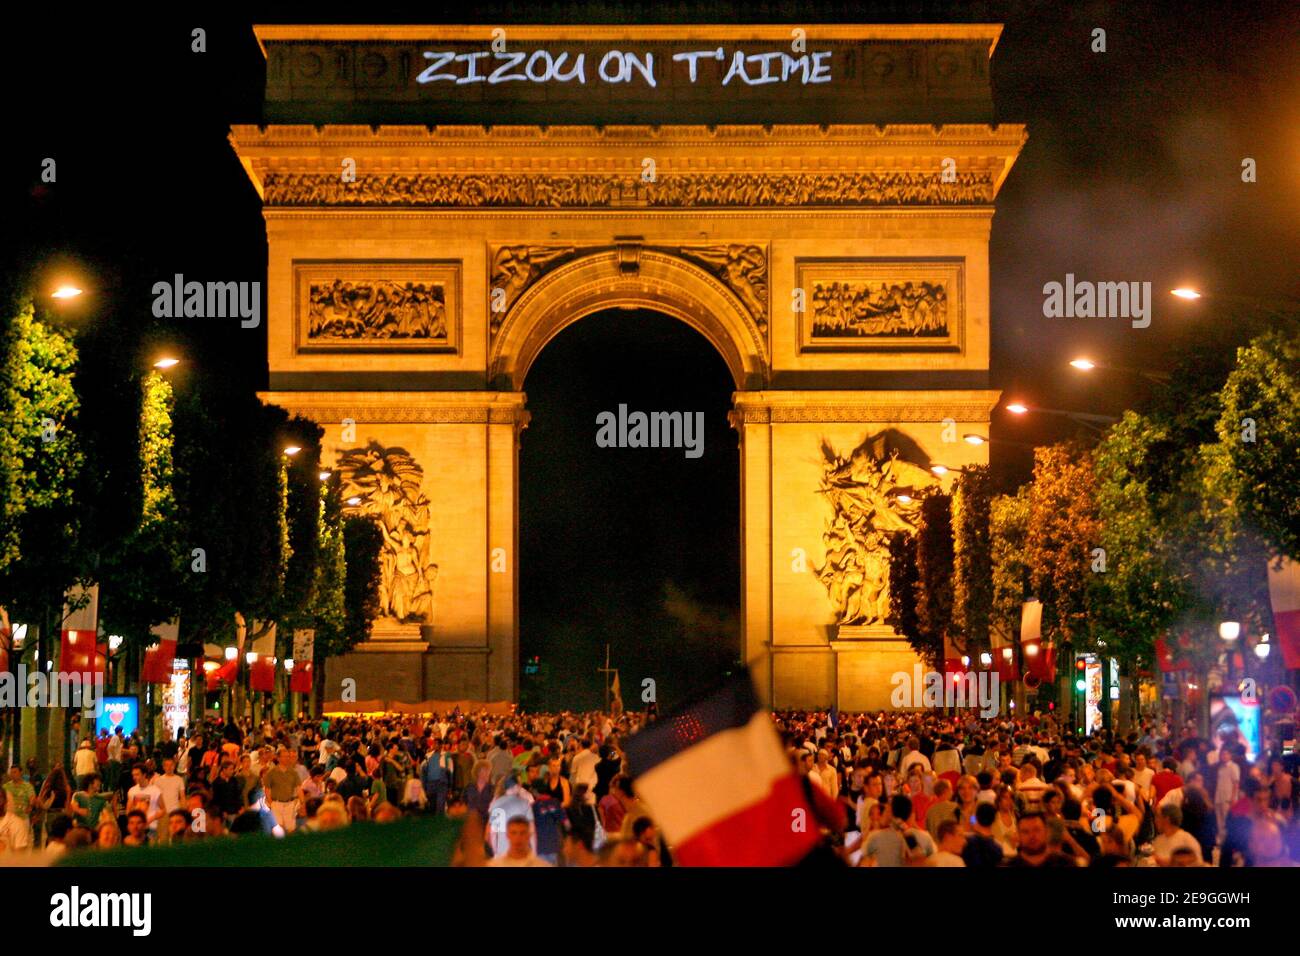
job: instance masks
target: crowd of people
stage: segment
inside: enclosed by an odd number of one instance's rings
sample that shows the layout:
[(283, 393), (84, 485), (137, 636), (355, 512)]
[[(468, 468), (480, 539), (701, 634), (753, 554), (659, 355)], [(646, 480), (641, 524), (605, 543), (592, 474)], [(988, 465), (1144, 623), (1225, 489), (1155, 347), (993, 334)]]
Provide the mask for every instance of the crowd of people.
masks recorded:
[(802, 774), (810, 779), (818, 813), (847, 863), (854, 866), (1081, 867), (1144, 866), (1294, 866), (1300, 859), (1300, 821), (1294, 811), (1296, 760), (1272, 752), (1251, 763), (1240, 739), (1198, 737), (1192, 724), (1180, 729), (1152, 720), (1124, 736), (1103, 731), (1086, 738), (1062, 730), (1050, 716), (1001, 720), (916, 714), (882, 714), (832, 720), (827, 714), (784, 714), (776, 718)]
[[(647, 717), (639, 714), (456, 714), (423, 717), (392, 715), (205, 724), (186, 736), (148, 748), (138, 734), (114, 733), (80, 741), (69, 771), (58, 762), (42, 775), (35, 759), (8, 768), (0, 795), (0, 862), (33, 853), (49, 859), (125, 846), (161, 846), (266, 833), (278, 838), (418, 815), (464, 817), (474, 825), (469, 853), (462, 839), (459, 863), (495, 866), (672, 866), (672, 852), (628, 772), (622, 744)], [(1125, 736), (1104, 732), (1085, 739), (1060, 729), (1050, 716), (1003, 720), (924, 713), (845, 715), (782, 712), (773, 718), (823, 838), (818, 857), (854, 866), (1290, 866), (1300, 859), (1300, 820), (1294, 812), (1295, 766), (1276, 754), (1251, 763), (1239, 741), (1206, 739), (1151, 721)]]

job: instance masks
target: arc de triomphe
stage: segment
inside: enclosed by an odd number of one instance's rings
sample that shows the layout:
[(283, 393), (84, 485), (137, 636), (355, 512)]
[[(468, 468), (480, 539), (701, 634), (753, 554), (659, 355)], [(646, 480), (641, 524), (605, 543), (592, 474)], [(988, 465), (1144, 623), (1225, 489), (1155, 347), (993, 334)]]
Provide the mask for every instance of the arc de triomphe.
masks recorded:
[(999, 392), (989, 389), (989, 236), (996, 195), (1026, 139), (1022, 125), (994, 125), (988, 62), (1001, 30), (996, 25), (780, 26), (505, 27), (261, 26), (256, 32), (267, 58), (266, 126), (235, 126), (230, 140), (263, 201), (268, 241), (269, 391), (262, 396), (324, 426), (326, 460), (343, 473), (349, 507), (375, 515), (385, 532), (383, 610), (371, 640), (328, 666), (327, 686), (352, 676), (360, 699), (517, 698), (518, 678), (518, 482), (518, 441), (528, 419), (524, 380), (530, 364), (558, 330), (604, 308), (651, 308), (692, 325), (722, 354), (736, 383), (731, 419), (741, 442), (742, 653), (773, 707), (888, 707), (891, 673), (912, 668), (913, 654), (887, 623), (889, 537), (915, 526), (915, 491), (987, 456), (963, 436), (984, 433)]

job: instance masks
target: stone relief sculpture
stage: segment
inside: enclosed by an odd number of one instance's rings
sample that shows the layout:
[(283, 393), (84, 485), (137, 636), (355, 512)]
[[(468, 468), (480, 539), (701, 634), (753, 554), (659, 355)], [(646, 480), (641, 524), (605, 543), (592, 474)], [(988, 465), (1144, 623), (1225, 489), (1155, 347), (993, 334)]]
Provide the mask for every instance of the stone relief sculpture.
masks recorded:
[[(649, 245), (643, 248), (685, 259), (703, 268), (724, 283), (742, 302), (753, 318), (760, 332), (766, 334), (768, 292), (766, 251), (762, 246), (742, 243), (716, 243), (672, 247)], [(497, 247), (492, 256), (490, 291), (494, 298), (498, 289), (503, 290), (500, 307), (491, 307), (490, 329), (494, 336), (498, 333), (506, 313), (523, 292), (548, 271), (582, 254), (597, 252), (610, 247), (597, 245), (590, 246), (513, 244)]]
[(826, 560), (816, 573), (827, 590), (840, 625), (884, 625), (889, 612), (889, 538), (896, 532), (915, 533), (922, 492), (937, 482), (925, 466), (903, 458), (904, 446), (909, 446), (910, 457), (921, 457), (911, 440), (891, 428), (865, 440), (844, 459), (823, 441), (824, 471), (820, 491), (832, 508), (832, 517), (823, 536)]
[(895, 336), (948, 336), (948, 294), (943, 282), (837, 282), (815, 282), (811, 293), (812, 337)]
[(768, 291), (767, 280), (767, 260), (764, 250), (758, 245), (732, 244), (682, 246), (678, 251), (679, 256), (700, 264), (725, 282), (741, 299), (754, 318), (761, 331), (766, 332)]
[[(494, 334), (498, 330), (505, 313), (527, 286), (537, 279), (543, 272), (577, 253), (576, 246), (518, 245), (501, 246), (493, 255), (490, 280), (492, 293), (489, 301), (492, 312), (491, 329)], [(504, 290), (504, 298), (499, 297), (497, 289)]]
[(421, 491), (423, 471), (407, 451), (399, 447), (386, 448), (373, 440), (367, 447), (345, 451), (340, 454), (337, 467), (342, 478), (342, 496), (345, 501), (354, 498), (360, 499), (354, 510), (375, 519), (383, 535), (384, 546), (380, 556), (381, 571), (380, 598), (381, 615), (398, 623), (430, 623), (434, 583), (438, 569), (431, 559), (431, 540), (429, 530), (430, 499)]
[(939, 171), (897, 171), (822, 173), (732, 173), (662, 174), (655, 182), (643, 183), (638, 176), (586, 174), (491, 174), (391, 173), (359, 177), (346, 183), (335, 173), (287, 173), (269, 170), (264, 176), (264, 202), (268, 205), (295, 206), (340, 205), (352, 206), (521, 207), (561, 208), (642, 205), (653, 207), (741, 207), (989, 204), (994, 196), (994, 178), (989, 172), (958, 172), (952, 181), (944, 181)]
[(405, 282), (386, 280), (358, 282), (335, 279), (331, 282), (309, 284), (308, 340), (333, 339), (354, 340), (377, 339), (447, 339), (447, 323), (445, 289), (437, 283)]

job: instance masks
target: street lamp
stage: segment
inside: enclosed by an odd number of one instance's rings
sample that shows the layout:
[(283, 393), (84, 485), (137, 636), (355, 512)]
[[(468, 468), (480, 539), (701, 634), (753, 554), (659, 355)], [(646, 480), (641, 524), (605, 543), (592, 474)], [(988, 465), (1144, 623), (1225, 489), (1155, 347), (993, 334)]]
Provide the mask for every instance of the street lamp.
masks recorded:
[(1202, 298), (1202, 293), (1191, 287), (1181, 287), (1170, 290), (1171, 294), (1179, 298), (1187, 300), (1193, 300)]
[(990, 440), (985, 437), (975, 434), (968, 434), (963, 436), (963, 440), (969, 444), (978, 446), (986, 443)]
[(231, 646), (224, 649), (224, 656), (227, 661), (233, 661), (237, 659), (238, 652), (236, 647)]
[(289, 445), (282, 450), (284, 454), (291, 457), (296, 455), (302, 450), (300, 446), (294, 445)]
[(1169, 373), (1118, 365), (1099, 363), (1085, 357), (1080, 357), (1070, 361), (1069, 365), (1080, 371), (1087, 372), (1098, 369), (1108, 371), (1116, 371), (1138, 376), (1160, 384), (1168, 383), (1171, 377)]
[(66, 284), (58, 287), (51, 295), (52, 298), (59, 299), (67, 299), (74, 298), (83, 294), (83, 290), (75, 286)]
[(1224, 641), (1231, 642), (1236, 640), (1240, 634), (1240, 623), (1236, 621), (1225, 621), (1220, 623), (1219, 628), (1219, 635)]
[(173, 357), (163, 357), (154, 363), (153, 362), (153, 367), (157, 369), (164, 370), (172, 368), (179, 364), (180, 360)]
[(331, 476), (331, 472), (326, 470), (319, 473), (319, 479), (322, 481), (328, 481)]
[(1103, 425), (1115, 424), (1119, 420), (1114, 416), (1068, 410), (1032, 406), (1028, 406), (1020, 402), (1014, 402), (1005, 406), (1006, 410), (1017, 415), (1024, 415), (1028, 413), (1051, 415), (1068, 418), (1099, 433), (1104, 431)]
[(346, 503), (350, 506), (356, 507), (361, 504), (361, 498), (356, 496), (348, 498)]

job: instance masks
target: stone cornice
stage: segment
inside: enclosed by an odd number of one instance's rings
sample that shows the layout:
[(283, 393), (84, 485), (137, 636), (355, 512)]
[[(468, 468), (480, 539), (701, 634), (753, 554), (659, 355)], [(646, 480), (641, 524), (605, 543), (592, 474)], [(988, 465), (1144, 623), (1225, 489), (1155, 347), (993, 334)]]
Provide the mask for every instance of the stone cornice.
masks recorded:
[(987, 423), (1001, 393), (996, 390), (964, 390), (936, 389), (929, 391), (831, 391), (737, 392), (734, 396), (735, 408), (729, 415), (732, 425), (813, 422), (858, 422), (862, 423), (925, 422), (948, 419), (958, 422)]
[(1024, 124), (950, 124), (938, 126), (924, 124), (738, 125), (631, 125), (477, 126), (455, 125), (267, 125), (232, 125), (230, 139), (240, 152), (263, 148), (343, 146), (377, 148), (388, 146), (451, 147), (482, 146), (580, 147), (662, 145), (699, 146), (825, 146), (929, 148), (947, 146), (972, 148), (1017, 149), (1028, 139)]
[(322, 423), (338, 423), (347, 419), (366, 424), (395, 423), (467, 423), (527, 425), (530, 415), (524, 408), (525, 396), (520, 392), (261, 392), (258, 397), (265, 403), (279, 406), (294, 414)]

